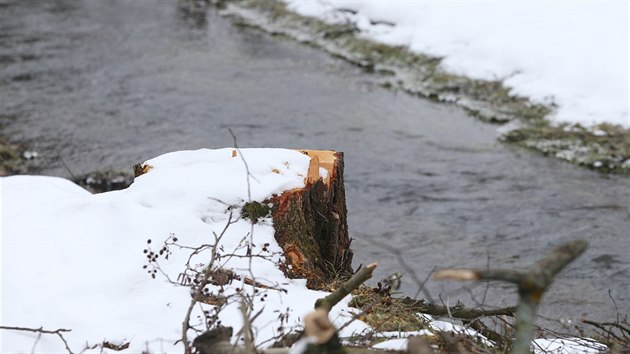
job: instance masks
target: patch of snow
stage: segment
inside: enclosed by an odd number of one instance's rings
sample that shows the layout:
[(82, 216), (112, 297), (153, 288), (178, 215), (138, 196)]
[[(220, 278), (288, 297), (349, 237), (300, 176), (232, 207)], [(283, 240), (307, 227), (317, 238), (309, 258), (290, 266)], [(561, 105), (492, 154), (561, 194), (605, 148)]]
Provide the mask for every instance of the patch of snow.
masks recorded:
[(323, 178), (324, 179), (326, 179), (328, 177), (328, 173), (327, 169), (326, 169), (322, 167), (320, 167), (319, 170), (319, 176)]
[(535, 354), (590, 354), (603, 353), (608, 351), (607, 346), (587, 338), (558, 338), (548, 339), (542, 338), (533, 340), (532, 350), (533, 350)]
[(24, 159), (28, 160), (33, 159), (38, 157), (40, 155), (35, 151), (24, 151), (22, 155)]
[[(455, 2), (330, 0), (320, 1), (282, 0), (288, 3), (290, 9), (303, 15), (318, 17), (326, 21), (336, 23), (347, 21), (354, 22), (364, 36), (391, 45), (406, 45), (413, 51), (444, 58), (441, 64), (447, 71), (487, 80), (500, 80), (513, 89), (512, 94), (530, 97), (535, 101), (559, 106), (552, 119), (558, 122), (573, 122), (588, 126), (604, 122), (614, 123), (629, 128), (628, 105), (628, 2), (564, 2), (516, 1), (502, 2), (461, 1)], [(351, 9), (351, 12), (337, 9)]]
[(408, 339), (406, 338), (397, 338), (395, 339), (391, 339), (384, 341), (372, 346), (372, 348), (376, 349), (389, 350), (406, 350), (407, 348)]

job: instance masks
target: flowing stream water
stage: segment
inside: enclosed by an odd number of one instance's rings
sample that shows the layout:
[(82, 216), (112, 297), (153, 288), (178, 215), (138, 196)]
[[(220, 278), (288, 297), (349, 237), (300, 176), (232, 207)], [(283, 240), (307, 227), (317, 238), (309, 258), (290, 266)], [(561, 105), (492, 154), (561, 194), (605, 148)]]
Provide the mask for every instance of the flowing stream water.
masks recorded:
[[(492, 267), (520, 269), (531, 264), (557, 244), (582, 237), (590, 242), (589, 250), (560, 274), (542, 301), (542, 317), (576, 321), (584, 317), (597, 320), (614, 320), (617, 312), (613, 298), (621, 314), (629, 313), (630, 249), (628, 204), (630, 192), (626, 178), (601, 174), (497, 143), (495, 126), (478, 122), (456, 107), (439, 104), (377, 86), (376, 76), (315, 49), (233, 24), (213, 10), (197, 16), (177, 8), (175, 1), (85, 1), (0, 0), (0, 124), (7, 139), (27, 143), (40, 154), (41, 174), (69, 177), (64, 162), (76, 175), (106, 168), (125, 168), (172, 150), (231, 147), (230, 127), (238, 137), (240, 146), (333, 149), (345, 152), (345, 176), (350, 234), (354, 237), (355, 264), (379, 261), (378, 278), (400, 270), (404, 275), (401, 292), (415, 296), (418, 284), (436, 267)], [(514, 305), (516, 294), (510, 285), (493, 284), (484, 297), (485, 285), (426, 282), (425, 287), (432, 297), (453, 305), (459, 300), (472, 305), (471, 295), (490, 306)], [(541, 321), (561, 330), (559, 323)]]

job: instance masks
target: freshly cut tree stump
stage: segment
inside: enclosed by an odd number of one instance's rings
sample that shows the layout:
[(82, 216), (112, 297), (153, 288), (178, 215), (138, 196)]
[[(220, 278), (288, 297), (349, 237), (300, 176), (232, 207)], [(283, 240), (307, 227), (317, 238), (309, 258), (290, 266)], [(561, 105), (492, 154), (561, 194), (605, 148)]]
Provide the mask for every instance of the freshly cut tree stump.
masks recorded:
[[(290, 278), (307, 278), (307, 286), (312, 289), (325, 289), (327, 284), (341, 276), (350, 276), (353, 272), (351, 266), (353, 253), (350, 249), (351, 240), (348, 235), (346, 202), (343, 175), (343, 153), (327, 150), (297, 150), (311, 158), (304, 188), (287, 191), (270, 199), (276, 240), (283, 249), (286, 261), (282, 268)], [(255, 205), (245, 208), (242, 216), (249, 218), (256, 223), (258, 210)], [(133, 169), (136, 177), (149, 172), (153, 167), (146, 164), (136, 164)], [(233, 150), (232, 157), (238, 157), (238, 150)], [(260, 216), (266, 215), (269, 210), (263, 209)]]
[(272, 198), (272, 214), (275, 231), (275, 238), (283, 249), (286, 259), (285, 271), (290, 278), (306, 278), (308, 287), (314, 289), (322, 289), (329, 283), (340, 276), (352, 274), (351, 264), (353, 255), (350, 249), (351, 240), (348, 235), (346, 202), (343, 175), (343, 153), (326, 150), (298, 150), (311, 157), (311, 160), (304, 188), (288, 191)]

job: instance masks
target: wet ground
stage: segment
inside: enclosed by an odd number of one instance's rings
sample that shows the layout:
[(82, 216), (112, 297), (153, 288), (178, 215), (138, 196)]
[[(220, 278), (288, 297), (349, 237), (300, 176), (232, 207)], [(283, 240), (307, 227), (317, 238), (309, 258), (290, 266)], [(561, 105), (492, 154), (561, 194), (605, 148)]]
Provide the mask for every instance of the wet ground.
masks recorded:
[[(104, 168), (129, 168), (134, 164), (172, 150), (225, 147), (233, 144), (227, 129), (232, 128), (242, 147), (284, 147), (333, 149), (345, 152), (349, 227), (354, 239), (355, 263), (380, 261), (379, 277), (401, 270), (400, 259), (406, 261), (421, 282), (434, 267), (483, 267), (520, 268), (532, 263), (553, 246), (580, 237), (592, 244), (586, 253), (558, 277), (543, 302), (542, 315), (549, 318), (611, 320), (617, 315), (610, 293), (622, 313), (629, 312), (630, 252), (628, 203), (630, 191), (624, 177), (603, 175), (497, 143), (496, 127), (478, 122), (456, 107), (434, 103), (379, 87), (375, 76), (312, 48), (235, 25), (212, 10), (202, 17), (178, 10), (175, 1), (76, 1), (0, 0), (0, 123), (8, 140), (28, 143), (39, 155), (42, 174), (70, 177), (65, 163), (75, 176)], [(453, 304), (459, 299), (470, 303), (470, 288), (480, 302), (485, 287), (429, 282), (425, 285), (433, 298)], [(516, 295), (507, 285), (491, 286), (485, 302), (492, 305), (511, 305)], [(401, 290), (412, 296), (417, 289), (408, 271)], [(400, 257), (382, 245), (397, 248)]]

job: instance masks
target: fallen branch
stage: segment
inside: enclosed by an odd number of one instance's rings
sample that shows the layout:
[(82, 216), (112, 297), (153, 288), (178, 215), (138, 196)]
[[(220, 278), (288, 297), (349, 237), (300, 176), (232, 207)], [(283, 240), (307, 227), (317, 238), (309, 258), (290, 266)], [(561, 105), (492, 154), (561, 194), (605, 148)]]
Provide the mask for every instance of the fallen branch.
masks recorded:
[[(206, 352), (204, 353), (221, 354), (252, 354), (251, 352), (247, 352), (245, 348), (236, 346), (227, 341), (222, 341), (214, 344), (210, 352)], [(392, 354), (396, 353), (405, 354), (405, 351), (392, 351), (378, 350), (362, 347), (344, 347), (344, 350), (349, 354)], [(291, 348), (269, 348), (267, 349), (257, 349), (256, 354), (291, 354)]]
[(328, 312), (345, 297), (367, 280), (372, 277), (373, 270), (379, 265), (375, 262), (368, 265), (362, 268), (347, 281), (342, 284), (335, 292), (323, 298), (318, 299), (315, 304), (315, 309), (322, 308)]
[(502, 316), (507, 316), (514, 317), (516, 310), (515, 306), (496, 309), (488, 309), (466, 308), (461, 305), (458, 305), (450, 307), (428, 303), (422, 300), (417, 300), (409, 297), (399, 298), (399, 300), (413, 311), (429, 315), (442, 317), (447, 316), (464, 320), (473, 320), (481, 317)]
[(536, 310), (544, 292), (552, 282), (556, 274), (572, 261), (584, 252), (587, 247), (588, 243), (582, 240), (577, 240), (559, 246), (536, 263), (526, 272), (519, 272), (511, 270), (495, 270), (447, 269), (434, 272), (433, 279), (438, 280), (456, 280), (460, 281), (477, 280), (497, 280), (511, 282), (518, 286), (520, 299), (517, 308), (517, 313), (515, 329), (515, 338), (512, 350), (512, 354), (525, 354), (529, 353), (534, 330)]

